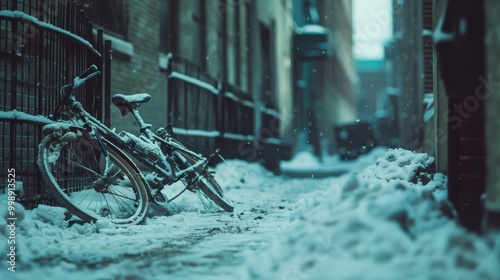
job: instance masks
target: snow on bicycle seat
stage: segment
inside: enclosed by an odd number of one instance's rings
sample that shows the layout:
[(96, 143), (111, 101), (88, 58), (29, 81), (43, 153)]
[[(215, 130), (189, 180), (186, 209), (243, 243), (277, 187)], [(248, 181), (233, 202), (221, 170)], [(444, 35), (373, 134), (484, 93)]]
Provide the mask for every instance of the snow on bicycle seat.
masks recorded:
[(112, 97), (112, 100), (113, 104), (119, 108), (121, 112), (122, 116), (126, 116), (129, 112), (131, 109), (135, 109), (143, 103), (148, 102), (151, 98), (150, 94), (145, 93), (136, 93), (138, 94), (127, 95), (121, 94), (117, 94)]

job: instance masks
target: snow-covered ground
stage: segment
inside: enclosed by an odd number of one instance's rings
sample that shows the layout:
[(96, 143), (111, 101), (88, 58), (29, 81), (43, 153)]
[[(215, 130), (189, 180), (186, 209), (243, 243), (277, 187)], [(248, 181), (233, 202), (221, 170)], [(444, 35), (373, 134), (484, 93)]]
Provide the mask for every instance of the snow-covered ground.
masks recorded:
[[(258, 165), (239, 161), (230, 161), (217, 167), (217, 178), (224, 187), (228, 197), (235, 201), (235, 213), (214, 214), (201, 211), (201, 205), (194, 195), (183, 195), (171, 205), (172, 216), (150, 217), (145, 224), (123, 228), (115, 228), (104, 221), (93, 224), (68, 226), (63, 208), (41, 206), (29, 212), (16, 206), (18, 221), (15, 231), (16, 249), (16, 273), (8, 271), (7, 256), (9, 252), (7, 218), (7, 197), (0, 196), (0, 251), (4, 258), (0, 272), (1, 279), (78, 279), (500, 279), (500, 249), (497, 242), (464, 231), (453, 219), (454, 213), (446, 200), (446, 177), (441, 174), (429, 175), (419, 181), (412, 180), (417, 169), (430, 163), (431, 159), (425, 155), (399, 150), (377, 149), (353, 162), (341, 162), (333, 158), (317, 164), (319, 168), (346, 168), (349, 172), (339, 177), (294, 179), (273, 175)], [(305, 168), (312, 167), (311, 156), (302, 154), (302, 160), (294, 160)], [(283, 164), (288, 168), (294, 168), (294, 161)]]

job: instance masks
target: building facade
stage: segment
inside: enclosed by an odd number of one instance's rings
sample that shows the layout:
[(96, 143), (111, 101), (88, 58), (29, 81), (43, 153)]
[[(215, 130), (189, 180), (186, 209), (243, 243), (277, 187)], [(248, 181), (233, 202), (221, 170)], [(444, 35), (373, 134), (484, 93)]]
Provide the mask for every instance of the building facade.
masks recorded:
[[(399, 109), (399, 127), (402, 147), (428, 153), (436, 157), (435, 170), (448, 175), (448, 197), (455, 209), (461, 224), (468, 229), (475, 231), (498, 232), (500, 228), (500, 188), (498, 182), (499, 167), (498, 144), (498, 83), (496, 78), (500, 75), (498, 65), (498, 27), (500, 23), (497, 17), (500, 6), (496, 1), (459, 1), (424, 0), (420, 1), (393, 1), (394, 19), (394, 47), (390, 49), (394, 71), (393, 86), (398, 89)], [(421, 96), (432, 92), (432, 118), (423, 124), (420, 117), (425, 116), (426, 107)], [(433, 47), (429, 44), (431, 39)]]
[(389, 86), (397, 90), (397, 106), (398, 116), (397, 129), (399, 133), (399, 146), (410, 150), (420, 149), (423, 138), (423, 97), (425, 92), (423, 85), (423, 38), (422, 1), (393, 1), (393, 41), (387, 50), (389, 53), (385, 55), (390, 58), (389, 62), (393, 71), (393, 77), (390, 81)]
[[(323, 1), (295, 0), (293, 10), (295, 27), (298, 32), (317, 32), (314, 30), (322, 30), (326, 38), (323, 42), (319, 38), (320, 34), (316, 34), (316, 45), (309, 45), (303, 41), (313, 40), (306, 37), (302, 39), (298, 37), (294, 47), (294, 62), (295, 121), (295, 133), (299, 149), (305, 149), (308, 145), (312, 146), (316, 155), (335, 152), (335, 140), (334, 127), (339, 124), (352, 121), (356, 118), (355, 77), (355, 68), (352, 50), (352, 1)], [(321, 51), (314, 55), (314, 48)]]
[[(152, 1), (144, 2), (128, 0), (115, 5), (125, 10), (120, 12), (125, 24), (115, 24), (110, 26), (128, 26), (127, 32), (108, 30), (104, 33), (113, 40), (114, 49), (112, 91), (125, 93), (146, 92), (152, 94), (153, 102), (142, 105), (145, 119), (150, 120), (154, 127), (162, 126), (169, 120), (164, 108), (168, 108), (167, 62), (169, 53), (191, 62), (216, 80), (222, 81), (241, 92), (255, 104), (253, 120), (253, 135), (259, 139), (264, 133), (278, 138), (288, 146), (298, 148), (298, 142), (313, 144), (319, 156), (321, 151), (331, 153), (335, 151), (334, 125), (355, 120), (356, 102), (354, 90), (355, 76), (352, 54), (352, 9), (350, 1), (274, 1), (220, 0), (216, 1), (188, 0)], [(328, 42), (330, 55), (326, 60), (301, 63), (292, 48), (292, 38), (300, 26), (308, 22), (295, 16), (307, 14), (303, 7), (310, 4), (319, 11), (318, 23), (331, 31)], [(117, 110), (112, 108), (111, 125), (119, 130), (136, 128), (132, 118), (123, 119)], [(279, 114), (279, 128), (268, 129), (273, 124), (259, 112), (260, 108), (272, 109)], [(303, 88), (304, 75), (307, 76), (307, 88)], [(297, 75), (299, 67), (303, 72)]]
[[(293, 116), (291, 48), (292, 31), (292, 2), (287, 0), (275, 1), (219, 0), (215, 1), (193, 0), (145, 1), (131, 0), (97, 1), (87, 0), (87, 6), (97, 23), (101, 23), (105, 30), (105, 36), (113, 41), (112, 92), (130, 94), (138, 92), (146, 92), (152, 95), (152, 101), (142, 105), (141, 110), (144, 118), (156, 128), (164, 126), (170, 121), (167, 110), (169, 99), (168, 95), (180, 95), (180, 92), (168, 92), (169, 56), (174, 56), (182, 58), (195, 68), (197, 72), (212, 79), (206, 81), (216, 87), (219, 82), (241, 93), (244, 99), (251, 102), (254, 113), (251, 121), (253, 137), (258, 140), (265, 134), (289, 143), (293, 142), (293, 131), (292, 122)], [(121, 130), (139, 130), (132, 117), (123, 118), (117, 109), (111, 108), (111, 126)], [(272, 110), (279, 119), (279, 125), (270, 122), (262, 112), (262, 108)], [(112, 3), (114, 9), (104, 9), (102, 2)], [(121, 22), (109, 23), (105, 21), (111, 18), (119, 18)], [(108, 13), (95, 14), (103, 9)], [(255, 147), (260, 153), (263, 148)], [(192, 112), (200, 108), (191, 108)]]
[[(297, 3), (291, 0), (268, 1), (262, 0), (168, 0), (163, 1), (115, 0), (104, 1), (92, 0), (53, 0), (47, 9), (57, 6), (65, 7), (70, 3), (75, 7), (70, 13), (61, 7), (53, 18), (39, 17), (38, 1), (28, 1), (20, 6), (33, 6), (33, 15), (41, 21), (62, 22), (76, 13), (84, 20), (87, 16), (93, 24), (81, 24), (69, 31), (78, 34), (84, 31), (90, 37), (101, 38), (99, 45), (111, 40), (111, 52), (101, 49), (107, 54), (113, 54), (110, 68), (99, 64), (100, 68), (111, 81), (106, 82), (103, 75), (97, 77), (105, 88), (97, 92), (104, 95), (89, 101), (93, 108), (106, 124), (119, 131), (123, 130), (139, 132), (139, 127), (130, 115), (123, 117), (118, 109), (111, 104), (110, 99), (115, 93), (130, 94), (146, 92), (152, 96), (151, 101), (141, 105), (140, 112), (145, 121), (152, 124), (154, 129), (173, 123), (179, 135), (210, 152), (221, 146), (231, 150), (228, 154), (250, 160), (260, 160), (264, 157), (272, 158), (275, 162), (290, 156), (290, 151), (297, 147), (300, 133), (306, 130), (306, 140), (327, 152), (334, 151), (333, 126), (338, 122), (355, 119), (354, 76), (354, 64), (352, 60), (352, 14), (350, 1), (304, 1)], [(328, 58), (308, 64), (309, 77), (306, 91), (301, 85), (302, 76), (296, 76), (294, 70), (296, 57), (293, 47), (293, 39), (298, 27), (305, 23), (294, 19), (294, 9), (305, 13), (304, 5), (310, 3), (320, 12), (316, 22), (331, 31), (327, 44)], [(182, 85), (173, 86), (173, 79), (181, 77)], [(77, 68), (90, 66), (76, 55), (81, 62)], [(181, 60), (182, 67), (175, 68)]]

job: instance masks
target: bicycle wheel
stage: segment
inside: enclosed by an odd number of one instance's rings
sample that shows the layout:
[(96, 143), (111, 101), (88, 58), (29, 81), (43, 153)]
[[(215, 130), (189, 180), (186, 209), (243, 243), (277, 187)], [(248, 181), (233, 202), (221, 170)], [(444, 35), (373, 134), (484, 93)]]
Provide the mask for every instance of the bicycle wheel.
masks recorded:
[[(229, 202), (226, 198), (224, 198), (223, 192), (220, 186), (211, 173), (208, 172), (203, 165), (201, 165), (194, 168), (192, 173), (182, 179), (183, 183), (191, 190), (195, 192), (202, 202), (205, 208), (210, 211), (219, 211), (223, 210), (229, 212), (233, 212), (234, 207)], [(200, 159), (200, 157), (193, 153), (187, 151), (182, 144), (174, 140), (174, 146), (177, 144), (179, 148), (174, 151), (176, 166), (176, 172), (182, 169), (188, 168), (195, 165)]]
[(131, 160), (116, 147), (104, 139), (103, 140), (109, 155), (108, 165), (97, 140), (90, 140), (71, 132), (54, 131), (46, 136), (39, 147), (38, 164), (43, 179), (58, 201), (72, 213), (85, 221), (94, 221), (105, 218), (118, 225), (138, 224), (143, 220), (147, 212), (149, 200), (147, 188), (147, 184), (137, 168)]

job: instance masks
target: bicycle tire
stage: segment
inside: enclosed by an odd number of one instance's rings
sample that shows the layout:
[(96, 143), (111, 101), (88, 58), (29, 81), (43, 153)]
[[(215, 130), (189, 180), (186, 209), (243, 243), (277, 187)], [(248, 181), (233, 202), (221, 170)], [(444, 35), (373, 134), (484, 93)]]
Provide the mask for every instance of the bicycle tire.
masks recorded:
[[(197, 175), (197, 181), (195, 185), (195, 191), (198, 196), (207, 210), (213, 210), (217, 211), (221, 209), (227, 212), (233, 212), (234, 208), (228, 200), (224, 197), (223, 192), (221, 187), (215, 179), (212, 174), (208, 173), (203, 166), (199, 166), (194, 168), (193, 172)], [(195, 164), (200, 158), (191, 153), (186, 151), (187, 150), (182, 144), (175, 140), (171, 140), (175, 142), (174, 143), (174, 148), (176, 144), (177, 145), (182, 148), (175, 149), (174, 152), (179, 154), (186, 159), (187, 163), (191, 166)], [(209, 202), (213, 202), (217, 205), (216, 209), (209, 204), (204, 201), (204, 198), (208, 199)], [(190, 184), (189, 179), (183, 179), (184, 184), (186, 185)], [(176, 164), (177, 171), (181, 170), (180, 169), (179, 164)]]
[(149, 194), (147, 188), (147, 183), (134, 163), (121, 151), (103, 138), (103, 143), (107, 150), (112, 167), (108, 173), (115, 176), (103, 176), (105, 168), (102, 163), (105, 159), (96, 139), (89, 140), (78, 132), (60, 131), (56, 130), (48, 134), (39, 145), (38, 160), (39, 169), (45, 184), (62, 206), (85, 222), (92, 222), (104, 218), (119, 226), (123, 226), (141, 223), (145, 218), (149, 204)]

